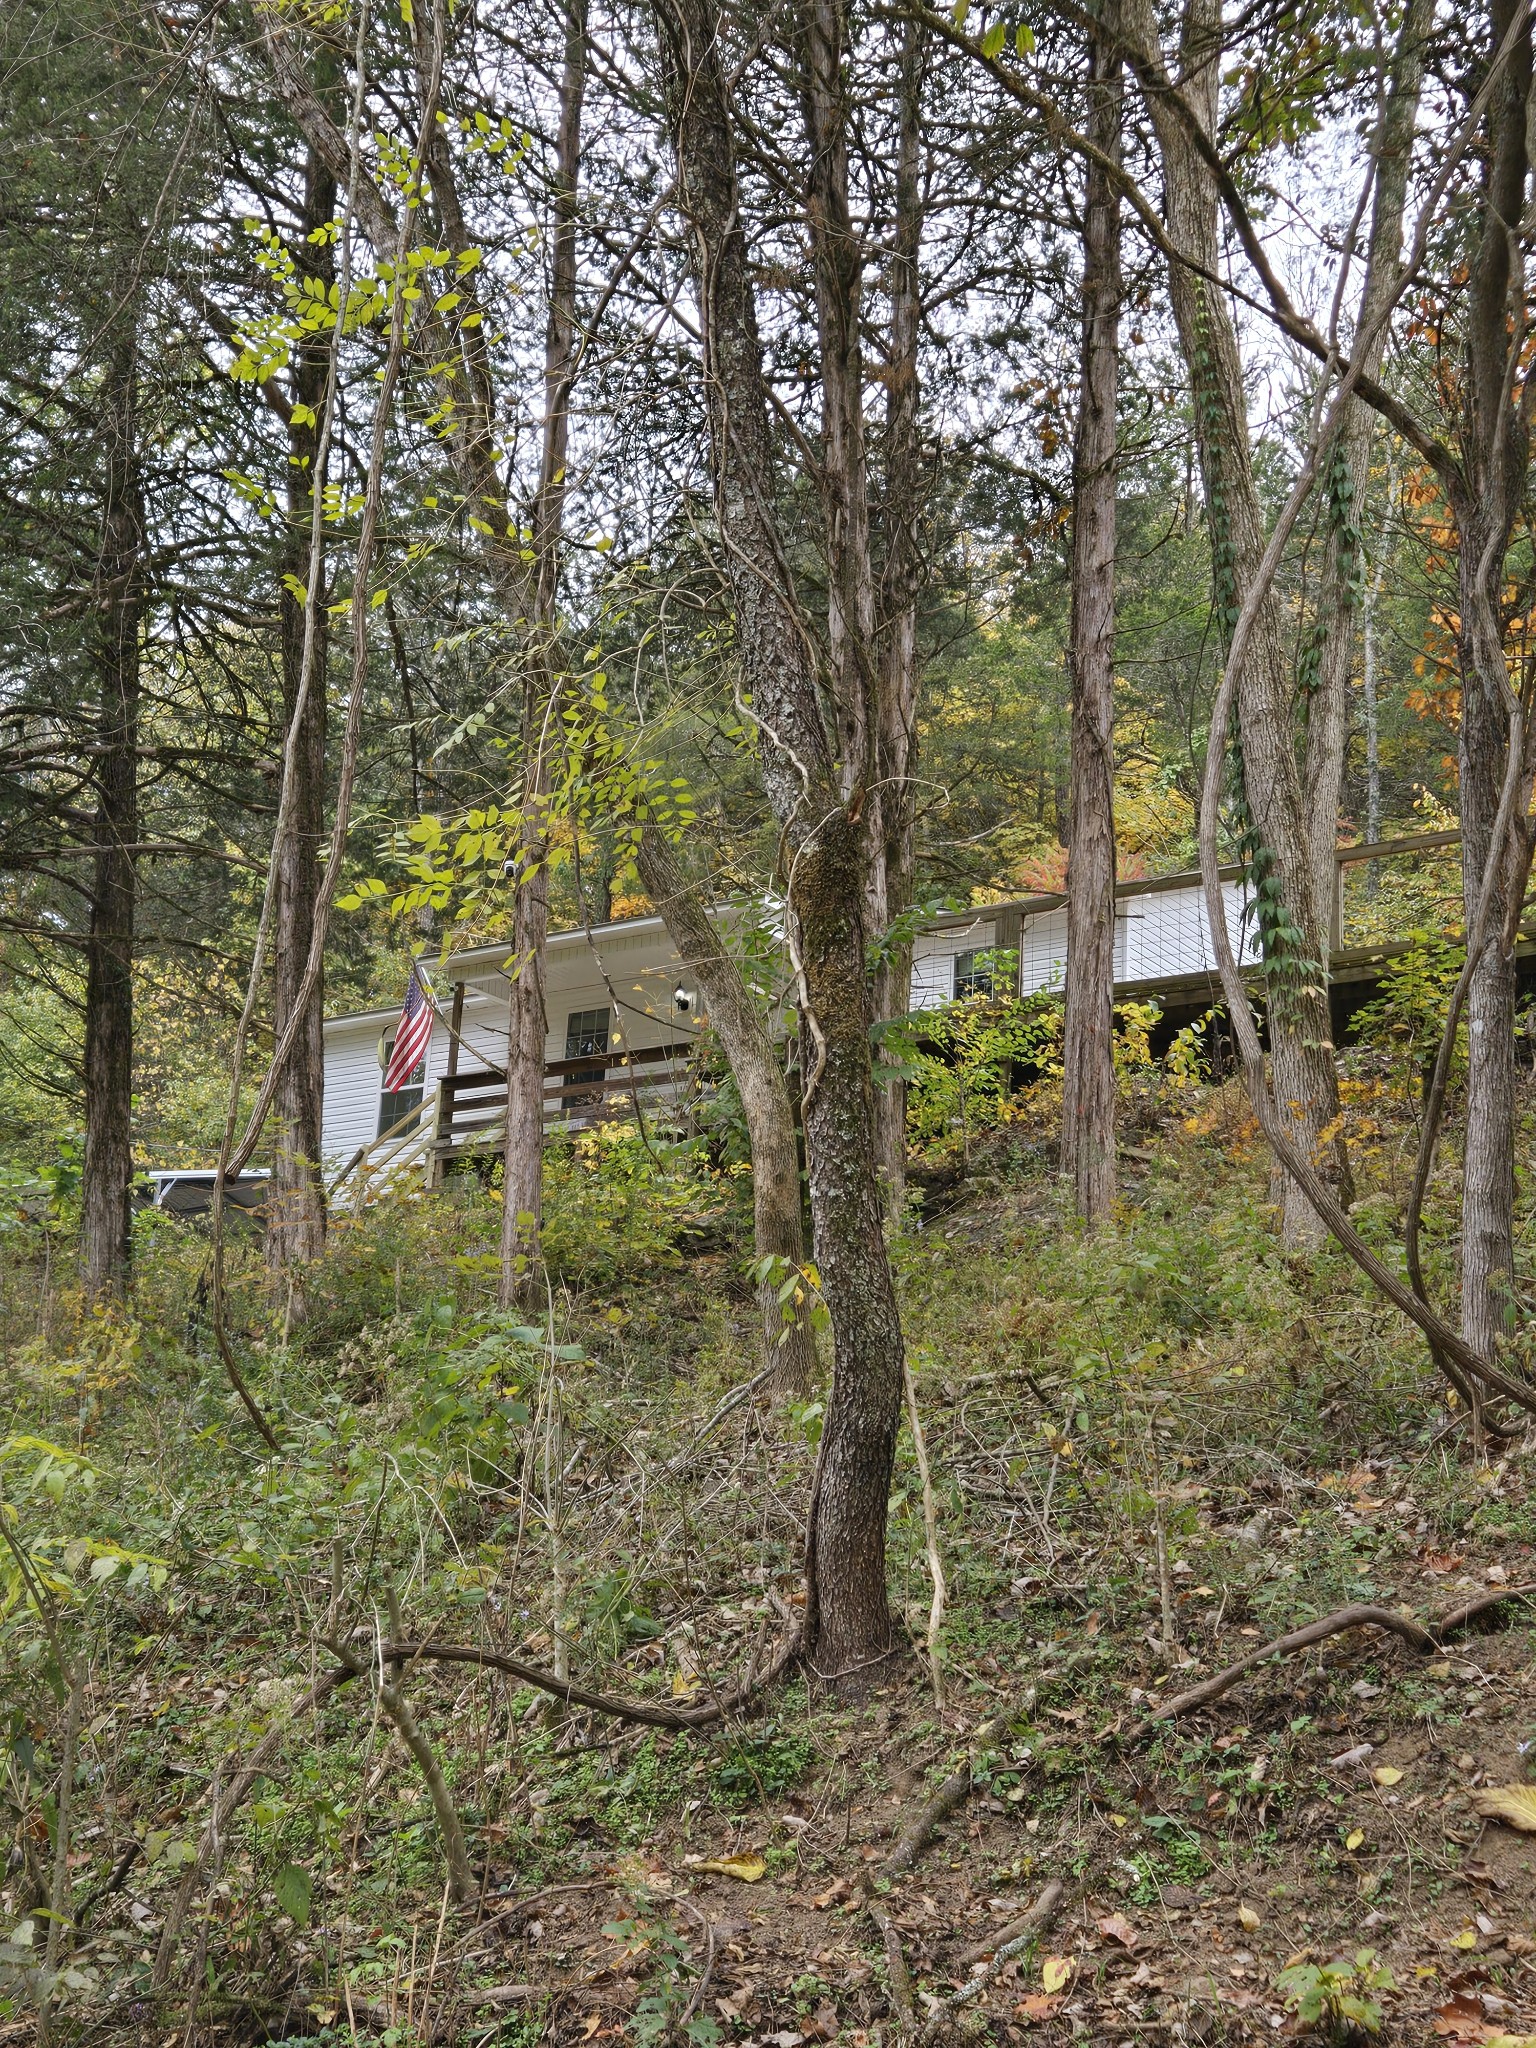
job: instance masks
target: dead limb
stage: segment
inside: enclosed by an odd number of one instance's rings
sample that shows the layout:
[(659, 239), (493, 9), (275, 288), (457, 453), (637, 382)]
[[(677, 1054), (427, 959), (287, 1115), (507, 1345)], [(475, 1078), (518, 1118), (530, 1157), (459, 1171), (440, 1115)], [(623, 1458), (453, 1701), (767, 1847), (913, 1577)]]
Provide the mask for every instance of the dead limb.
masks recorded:
[[(381, 1665), (377, 1689), (379, 1703), (419, 1768), (428, 1790), (444, 1845), (450, 1891), (456, 1904), (463, 1907), (476, 1897), (478, 1888), (471, 1866), (463, 1828), (435, 1752), (398, 1685), (398, 1665), (392, 1661)], [(346, 1646), (331, 1643), (327, 1645), (353, 1676), (363, 1676), (369, 1667)], [(391, 1586), (390, 1610), (399, 1611)]]
[(1018, 1952), (1017, 1944), (1040, 1934), (1056, 1916), (1065, 1894), (1061, 1881), (1051, 1880), (1026, 1912), (986, 1940), (962, 1952), (959, 1960), (962, 1966), (968, 1966), (986, 1956), (1012, 1955)]
[(872, 1899), (866, 1902), (870, 1916), (881, 1935), (885, 1950), (891, 2000), (899, 2031), (908, 2032), (915, 2024), (915, 2010), (912, 1985), (899, 1934), (891, 1917), (877, 1900)]
[[(793, 1664), (800, 1653), (801, 1631), (796, 1628), (782, 1642), (766, 1668), (749, 1684), (705, 1707), (689, 1710), (617, 1701), (499, 1653), (470, 1646), (393, 1642), (381, 1644), (379, 1653), (386, 1665), (404, 1664), (418, 1658), (497, 1669), (570, 1704), (638, 1724), (685, 1731), (710, 1726), (747, 1707), (760, 1692), (777, 1681)], [(217, 1800), (200, 1837), (196, 1858), (188, 1865), (166, 1915), (151, 1981), (157, 1989), (166, 1984), (173, 1966), (187, 1912), (236, 1810), (261, 1778), (288, 1729), (301, 1715), (317, 1710), (338, 1689), (369, 1669), (349, 1647), (330, 1645), (339, 1660), (336, 1667), (320, 1676), (288, 1714), (267, 1730)], [(396, 1726), (426, 1775), (426, 1766), (397, 1718)], [(475, 1888), (471, 1875), (464, 1896), (473, 1897)]]
[(734, 1410), (747, 1402), (770, 1382), (780, 1370), (780, 1362), (776, 1356), (755, 1374), (728, 1392), (686, 1448), (667, 1462), (663, 1469), (669, 1476), (677, 1477), (687, 1472), (707, 1438)]
[(567, 1704), (640, 1725), (683, 1731), (709, 1727), (748, 1707), (762, 1691), (782, 1677), (800, 1655), (802, 1631), (798, 1627), (781, 1642), (765, 1669), (745, 1685), (703, 1707), (688, 1709), (615, 1699), (500, 1652), (469, 1645), (406, 1642), (384, 1644), (384, 1657), (408, 1661), (419, 1658), (499, 1670)]
[(1290, 1655), (1355, 1628), (1372, 1627), (1394, 1633), (1420, 1655), (1431, 1655), (1443, 1648), (1443, 1638), (1477, 1615), (1502, 1602), (1536, 1594), (1536, 1583), (1502, 1588), (1481, 1596), (1427, 1626), (1391, 1609), (1361, 1604), (1350, 1605), (1252, 1650), (1219, 1673), (1156, 1707), (1143, 1724), (1141, 1733), (1149, 1733), (1152, 1727), (1224, 1696), (1251, 1670), (1274, 1656)]
[(932, 1587), (926, 1646), (936, 1705), (943, 1710), (943, 1685), (939, 1654), (939, 1639), (945, 1612), (947, 1590), (938, 1540), (936, 1510), (926, 1445), (910, 1363), (904, 1361), (903, 1372), (904, 1394), (909, 1427), (920, 1480), (927, 1560)]
[(680, 1898), (679, 1903), (697, 1918), (703, 1930), (705, 1939), (705, 1954), (698, 1981), (675, 2027), (678, 2036), (686, 2038), (689, 2023), (698, 2011), (711, 1983), (716, 1959), (717, 1939), (715, 1924), (688, 1900)]
[(871, 1874), (888, 1880), (909, 1871), (938, 1828), (968, 1799), (974, 1783), (974, 1764), (977, 1754), (992, 1744), (1020, 1710), (1017, 1700), (1012, 1698), (975, 1729), (965, 1761), (944, 1781), (929, 1800), (903, 1829), (889, 1857)]
[(892, 2002), (900, 2032), (909, 2033), (916, 2024), (912, 1984), (896, 1926), (883, 1904), (868, 1891), (869, 1884), (887, 1882), (911, 1869), (940, 1826), (962, 1806), (973, 1788), (975, 1758), (1001, 1734), (1018, 1710), (1018, 1702), (1012, 1698), (975, 1729), (966, 1759), (944, 1782), (902, 1830), (889, 1856), (865, 1878), (863, 1902), (882, 1939), (886, 1954)]
[(1478, 1596), (1444, 1616), (1434, 1626), (1434, 1632), (1441, 1638), (1457, 1631), (1483, 1612), (1510, 1599), (1536, 1596), (1536, 1582), (1526, 1582), (1512, 1587), (1498, 1588)]
[(1059, 1880), (1051, 1880), (1028, 1913), (1015, 1924), (1019, 1931), (1005, 1930), (1010, 1938), (1000, 1940), (987, 1966), (932, 2011), (917, 2037), (919, 2042), (927, 2042), (935, 2037), (956, 2011), (975, 2000), (1016, 1955), (1021, 1953), (1032, 1943), (1055, 1916), (1064, 1895), (1064, 1888)]

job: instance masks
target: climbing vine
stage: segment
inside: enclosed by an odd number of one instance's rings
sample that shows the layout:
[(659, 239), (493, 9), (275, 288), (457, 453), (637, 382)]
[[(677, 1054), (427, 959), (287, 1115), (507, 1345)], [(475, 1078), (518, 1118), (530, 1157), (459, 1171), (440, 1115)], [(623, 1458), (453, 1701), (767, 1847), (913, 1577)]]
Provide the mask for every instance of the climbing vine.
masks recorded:
[[(1228, 733), (1229, 779), (1228, 798), (1238, 858), (1249, 887), (1264, 957), (1272, 1007), (1278, 1008), (1321, 969), (1309, 956), (1306, 941), (1287, 904), (1274, 852), (1266, 842), (1248, 795), (1238, 701), (1234, 698)], [(1202, 426), (1208, 522), (1210, 526), (1213, 588), (1212, 615), (1221, 638), (1223, 655), (1229, 650), (1239, 613), (1236, 550), (1221, 452), (1227, 421), (1216, 383), (1216, 363), (1203, 285), (1197, 281), (1194, 290), (1197, 343), (1194, 355), (1193, 395)], [(1346, 469), (1343, 489), (1350, 488)]]

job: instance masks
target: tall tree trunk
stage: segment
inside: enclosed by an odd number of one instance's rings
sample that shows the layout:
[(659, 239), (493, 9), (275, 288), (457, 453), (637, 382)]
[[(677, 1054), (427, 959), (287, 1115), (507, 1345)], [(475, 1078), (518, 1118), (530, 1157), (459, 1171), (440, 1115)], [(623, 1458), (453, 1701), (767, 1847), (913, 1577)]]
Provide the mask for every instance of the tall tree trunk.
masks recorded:
[(104, 487), (92, 624), (99, 695), (93, 880), (88, 941), (84, 1040), (85, 1128), (82, 1192), (83, 1279), (88, 1294), (99, 1297), (122, 1293), (130, 1257), (132, 1076), (134, 1015), (132, 975), (136, 909), (137, 767), (140, 703), (141, 564), (144, 524), (137, 442), (138, 381), (135, 332), (128, 324), (114, 337), (105, 369), (99, 418), (104, 464)]
[[(1376, 610), (1380, 600), (1385, 567), (1385, 538), (1362, 598), (1362, 711), (1365, 747), (1366, 803), (1365, 836), (1367, 844), (1379, 843), (1382, 828)], [(1378, 863), (1368, 862), (1367, 889), (1373, 899), (1378, 892)]]
[[(1324, 948), (1328, 945), (1337, 875), (1335, 857), (1349, 717), (1349, 682), (1353, 661), (1356, 616), (1364, 589), (1361, 526), (1369, 483), (1374, 414), (1362, 400), (1349, 403), (1327, 478), (1328, 540), (1318, 597), (1317, 667), (1305, 697), (1307, 723), (1304, 775), (1308, 843)], [(1402, 222), (1433, 0), (1409, 0), (1394, 48), (1384, 116), (1376, 143), (1377, 169), (1366, 263), (1367, 288), (1360, 305), (1357, 328), (1369, 328), (1396, 291), (1401, 271)], [(1374, 377), (1380, 368), (1386, 340), (1385, 326), (1365, 353), (1366, 372)]]
[[(705, 996), (710, 1024), (725, 1050), (746, 1119), (751, 1153), (756, 1257), (797, 1268), (805, 1263), (798, 1148), (789, 1088), (777, 1051), (739, 966), (721, 942), (695, 886), (687, 880), (668, 841), (653, 825), (643, 831), (635, 856), (640, 876), (678, 951)], [(773, 1384), (784, 1392), (803, 1392), (811, 1386), (817, 1364), (813, 1334), (807, 1318), (786, 1321), (775, 1278), (759, 1284), (765, 1362), (778, 1365)]]
[[(1338, 1120), (1338, 1089), (1323, 969), (1325, 907), (1317, 902), (1302, 786), (1294, 745), (1290, 680), (1279, 599), (1271, 587), (1254, 625), (1238, 711), (1245, 851), (1260, 902), (1269, 1036), (1276, 1094), (1293, 1142), (1347, 1202), (1350, 1169)], [(1170, 296), (1191, 389), (1211, 545), (1215, 602), (1225, 627), (1234, 620), (1264, 552), (1267, 529), (1254, 475), (1238, 341), (1228, 300), (1206, 277), (1221, 273), (1217, 183), (1181, 113), (1155, 83), (1163, 67), (1151, 0), (1125, 0), (1124, 17), (1163, 162), (1166, 216), (1174, 245), (1207, 275), (1182, 262), (1169, 263)], [(1178, 82), (1207, 139), (1214, 137), (1222, 44), (1220, 0), (1185, 0)], [(1324, 1230), (1298, 1186), (1281, 1175), (1282, 1238), (1290, 1248), (1317, 1243)]]
[[(1067, 873), (1067, 926), (1062, 1165), (1072, 1175), (1077, 1213), (1093, 1225), (1108, 1217), (1115, 1194), (1115, 1081), (1112, 1043), (1116, 857), (1113, 809), (1115, 570), (1116, 543), (1118, 339), (1121, 292), (1119, 195), (1106, 165), (1090, 161), (1086, 172), (1080, 398), (1075, 440), (1070, 663), (1072, 686), (1070, 843)], [(1121, 58), (1097, 35), (1090, 40), (1089, 135), (1106, 158), (1119, 162), (1123, 79)]]
[[(268, 1205), (268, 1253), (273, 1265), (291, 1278), (289, 1322), (303, 1316), (302, 1271), (324, 1249), (325, 1213), (322, 1161), (324, 969), (312, 984), (292, 1050), (277, 1079), (271, 1189)], [(327, 654), (326, 613), (322, 595), (313, 663), (300, 719), (288, 821), (278, 861), (274, 910), (273, 1011), (275, 1033), (281, 1038), (298, 1002), (313, 935), (322, 848), (326, 841)], [(328, 366), (328, 338), (322, 335), (296, 348), (293, 367), (287, 505), (279, 598), (284, 728), (291, 724), (304, 682), (305, 619), (313, 490), (323, 487), (313, 470)], [(302, 272), (328, 286), (335, 272), (328, 241), (308, 239), (333, 220), (337, 183), (312, 148), (307, 152), (303, 237), (298, 258)]]
[[(889, 292), (890, 314), (882, 520), (885, 546), (878, 648), (881, 682), (876, 738), (876, 775), (884, 901), (877, 909), (888, 933), (912, 906), (914, 881), (913, 776), (916, 768), (917, 618), (922, 569), (920, 530), (923, 496), (918, 349), (922, 313), (919, 260), (923, 220), (921, 100), (926, 67), (926, 30), (909, 20), (903, 31), (899, 88), (899, 134)], [(905, 1192), (907, 1088), (895, 1062), (876, 1055), (876, 1160), (892, 1215), (899, 1216)], [(912, 941), (893, 933), (882, 945), (872, 971), (871, 1008), (876, 1029), (906, 1015), (911, 1005)]]
[(866, 957), (869, 855), (862, 810), (870, 707), (838, 703), (835, 739), (823, 722), (811, 633), (792, 593), (773, 509), (777, 493), (767, 390), (744, 232), (715, 0), (657, 0), (667, 98), (700, 311), (716, 511), (734, 603), (742, 692), (761, 728), (761, 766), (766, 792), (781, 825), (788, 884), (788, 933), (797, 971), (807, 1075), (803, 1111), (816, 1255), (833, 1330), (834, 1372), (810, 1517), (806, 1643), (812, 1670), (841, 1685), (865, 1683), (893, 1647), (885, 1571), (885, 1540), (890, 1478), (902, 1401), (903, 1348), (876, 1173)]
[[(1469, 924), (1494, 855), (1492, 838), (1511, 737), (1512, 694), (1505, 653), (1502, 610), (1507, 554), (1525, 483), (1530, 438), (1511, 366), (1509, 308), (1525, 303), (1521, 242), (1511, 227), (1524, 213), (1529, 170), (1527, 125), (1533, 60), (1529, 16), (1495, 86), (1487, 116), (1480, 234), (1469, 285), (1462, 372), (1462, 485), (1452, 496), (1458, 531), (1459, 663), (1463, 698), (1459, 754), (1464, 902)], [(1513, 1311), (1514, 1086), (1515, 967), (1511, 910), (1523, 879), (1528, 852), (1513, 834), (1495, 876), (1487, 941), (1467, 993), (1468, 1063), (1462, 1234), (1462, 1329), (1467, 1342), (1488, 1358), (1510, 1328)], [(1489, 19), (1489, 53), (1499, 47), (1513, 20), (1515, 0), (1494, 0)], [(1524, 817), (1530, 791), (1526, 782), (1519, 813)]]
[(536, 1264), (541, 1223), (545, 1057), (548, 1026), (545, 995), (548, 918), (547, 814), (554, 746), (558, 738), (558, 601), (571, 390), (576, 359), (578, 183), (587, 58), (585, 0), (569, 0), (556, 158), (549, 314), (546, 328), (541, 473), (533, 517), (534, 589), (531, 639), (527, 648), (522, 741), (524, 775), (520, 855), (513, 914), (513, 975), (510, 991), (499, 1300), (505, 1307), (526, 1300), (540, 1283)]

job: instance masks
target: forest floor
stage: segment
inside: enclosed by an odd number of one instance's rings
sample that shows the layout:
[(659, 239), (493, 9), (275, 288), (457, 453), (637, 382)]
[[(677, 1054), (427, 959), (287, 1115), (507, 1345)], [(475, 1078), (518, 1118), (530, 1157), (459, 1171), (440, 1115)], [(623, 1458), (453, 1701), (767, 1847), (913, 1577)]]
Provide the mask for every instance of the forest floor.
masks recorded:
[[(392, 1597), (408, 1639), (485, 1644), (651, 1704), (699, 1705), (761, 1663), (801, 1601), (797, 1565), (821, 1400), (745, 1402), (703, 1430), (749, 1363), (753, 1313), (731, 1209), (684, 1180), (661, 1202), (631, 1174), (555, 1188), (572, 1274), (540, 1328), (516, 1329), (484, 1307), (490, 1202), (477, 1192), (377, 1213), (340, 1234), (302, 1347), (263, 1339), (255, 1259), (237, 1329), (285, 1451), (263, 1460), (185, 1303), (196, 1259), (169, 1234), (146, 1251), (139, 1323), (8, 1348), (9, 1426), (92, 1460), (35, 1485), (37, 1452), (7, 1446), (7, 1490), (38, 1557), (89, 1538), (165, 1562), (129, 1583), (126, 1565), (56, 1617), (79, 1680), (79, 1759), (68, 1838), (72, 1922), (54, 2038), (104, 2042), (655, 2043), (893, 2043), (891, 1954), (898, 1945), (927, 2037), (1048, 2044), (1209, 2043), (1304, 2036), (1306, 1992), (1378, 2007), (1380, 2040), (1477, 2044), (1536, 2032), (1536, 1835), (1479, 1815), (1476, 1794), (1531, 1781), (1536, 1608), (1510, 1599), (1426, 1652), (1364, 1627), (1251, 1670), (1218, 1702), (1154, 1722), (1156, 1706), (1289, 1629), (1358, 1601), (1433, 1620), (1536, 1575), (1536, 1462), (1524, 1446), (1474, 1458), (1412, 1338), (1333, 1254), (1282, 1255), (1242, 1105), (1222, 1092), (1143, 1105), (1114, 1228), (1092, 1241), (1066, 1223), (1044, 1143), (1025, 1119), (987, 1138), (895, 1248), (948, 1592), (935, 1677), (924, 1648), (931, 1599), (921, 1488), (904, 1432), (890, 1523), (891, 1582), (904, 1643), (862, 1701), (839, 1703), (792, 1677), (720, 1728), (672, 1733), (568, 1711), (494, 1673), (417, 1662), (401, 1680), (465, 1829), (480, 1898), (454, 1906), (426, 1781), (366, 1679), (302, 1709), (342, 1632), (386, 1633)], [(9, 1738), (8, 2041), (35, 2037), (27, 1992), (45, 1934), (60, 1688), (13, 1616), (0, 1690)], [(1351, 1100), (1367, 1227), (1392, 1228), (1409, 1126), (1381, 1088)], [(1056, 1914), (947, 2018), (939, 2011), (1054, 1880)], [(880, 1868), (937, 1788), (958, 1776), (963, 1792), (894, 1880)], [(260, 1779), (212, 1842), (207, 1802), (274, 1730)], [(188, 1917), (168, 1956), (164, 1931), (179, 1893)], [(1455, 1214), (1449, 1165), (1436, 1214)]]

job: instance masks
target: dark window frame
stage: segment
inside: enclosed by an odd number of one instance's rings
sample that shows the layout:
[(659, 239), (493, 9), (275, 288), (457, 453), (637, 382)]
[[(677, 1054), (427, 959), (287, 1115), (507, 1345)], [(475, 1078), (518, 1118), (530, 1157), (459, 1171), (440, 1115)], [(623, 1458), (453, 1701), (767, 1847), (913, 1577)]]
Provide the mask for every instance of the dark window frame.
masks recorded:
[(572, 1012), (567, 1014), (564, 1057), (568, 1059), (593, 1058), (609, 1053), (613, 1020), (611, 1007)]
[[(376, 1137), (382, 1137), (408, 1114), (420, 1108), (423, 1099), (426, 1061), (424, 1055), (411, 1072), (402, 1088), (393, 1091), (385, 1090), (381, 1084)], [(385, 1071), (393, 1053), (394, 1041), (392, 1037), (385, 1042)]]

